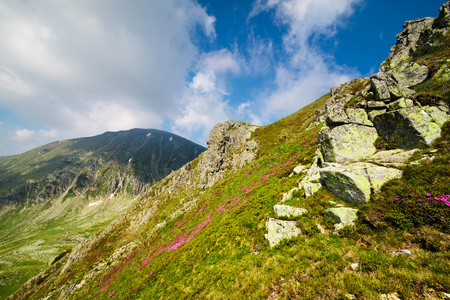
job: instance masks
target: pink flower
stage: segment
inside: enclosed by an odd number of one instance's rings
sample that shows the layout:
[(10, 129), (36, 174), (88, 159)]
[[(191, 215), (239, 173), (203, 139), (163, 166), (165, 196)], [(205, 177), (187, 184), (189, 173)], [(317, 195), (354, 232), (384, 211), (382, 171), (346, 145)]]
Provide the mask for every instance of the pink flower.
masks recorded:
[(411, 194), (410, 192), (409, 196), (413, 196), (412, 192)]
[(432, 195), (430, 193), (426, 193), (426, 197), (427, 195), (428, 197)]
[(395, 200), (400, 201), (400, 198), (395, 198)]
[(418, 201), (422, 201), (422, 199), (418, 198)]

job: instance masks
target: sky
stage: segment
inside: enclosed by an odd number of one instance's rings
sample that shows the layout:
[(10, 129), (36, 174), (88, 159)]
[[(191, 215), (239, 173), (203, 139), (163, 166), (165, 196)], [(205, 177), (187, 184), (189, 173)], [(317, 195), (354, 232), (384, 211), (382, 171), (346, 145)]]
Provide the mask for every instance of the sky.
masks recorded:
[(53, 141), (97, 135), (104, 132), (143, 128), (162, 129), (179, 135), (205, 146), (210, 131), (216, 123), (232, 119), (260, 125), (269, 124), (296, 111), (327, 93), (330, 88), (355, 78), (369, 76), (377, 72), (380, 64), (388, 55), (405, 21), (429, 16), (437, 17), (444, 0), (163, 0), (92, 0), (88, 1), (64, 0), (0, 0), (0, 156), (18, 154)]

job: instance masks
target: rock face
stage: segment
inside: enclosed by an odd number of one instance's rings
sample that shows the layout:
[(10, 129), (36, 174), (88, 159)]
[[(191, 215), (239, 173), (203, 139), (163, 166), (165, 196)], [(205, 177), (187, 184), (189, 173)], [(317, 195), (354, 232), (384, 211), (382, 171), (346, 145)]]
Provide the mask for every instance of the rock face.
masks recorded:
[(346, 124), (344, 125), (335, 127), (331, 129), (328, 127), (324, 127), (320, 132), (318, 136), (319, 144), (319, 148), (325, 162), (333, 162), (342, 163), (354, 161), (367, 157), (375, 153), (376, 149), (374, 143), (378, 136), (376, 128), (354, 124)]
[[(223, 177), (227, 171), (234, 170), (238, 170), (255, 159), (258, 146), (257, 142), (253, 140), (249, 140), (254, 130), (259, 127), (245, 122), (237, 122), (233, 120), (229, 120), (224, 123), (218, 123), (213, 129), (207, 142), (207, 150), (200, 156), (196, 162), (189, 163), (166, 177), (167, 185), (161, 186), (154, 192), (158, 194), (166, 192), (171, 193), (182, 185), (195, 186), (201, 189), (210, 187)], [(198, 164), (194, 169), (190, 164)]]
[(419, 148), (424, 148), (430, 145), (434, 140), (440, 136), (441, 132), (440, 127), (426, 111), (418, 107), (407, 107), (379, 115), (374, 118), (374, 123), (378, 131), (379, 135), (383, 137), (387, 140), (394, 140), (400, 147), (408, 149)]
[[(202, 160), (199, 163), (199, 171), (203, 174), (201, 180), (204, 188), (210, 187), (221, 178), (223, 177), (225, 171), (230, 167), (234, 169), (240, 168), (254, 159), (256, 155), (257, 145), (256, 141), (248, 141), (252, 133), (257, 127), (246, 122), (237, 122), (233, 120), (229, 120), (224, 123), (219, 123), (215, 125), (210, 134), (207, 144), (207, 149), (204, 153)], [(245, 150), (237, 153), (232, 152), (241, 146), (245, 145)]]
[(283, 239), (291, 238), (297, 236), (301, 233), (300, 229), (296, 227), (295, 221), (288, 221), (270, 218), (266, 224), (268, 232), (265, 237), (269, 242), (271, 248), (278, 244)]

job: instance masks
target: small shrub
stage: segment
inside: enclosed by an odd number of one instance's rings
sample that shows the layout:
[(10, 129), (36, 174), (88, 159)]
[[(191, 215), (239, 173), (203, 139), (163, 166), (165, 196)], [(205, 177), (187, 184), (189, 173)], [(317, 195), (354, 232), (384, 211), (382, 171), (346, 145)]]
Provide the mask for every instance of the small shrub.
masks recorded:
[(387, 150), (391, 150), (399, 148), (399, 147), (395, 142), (394, 140), (386, 140), (386, 139), (382, 137), (378, 137), (374, 143), (375, 148), (378, 150), (384, 151)]

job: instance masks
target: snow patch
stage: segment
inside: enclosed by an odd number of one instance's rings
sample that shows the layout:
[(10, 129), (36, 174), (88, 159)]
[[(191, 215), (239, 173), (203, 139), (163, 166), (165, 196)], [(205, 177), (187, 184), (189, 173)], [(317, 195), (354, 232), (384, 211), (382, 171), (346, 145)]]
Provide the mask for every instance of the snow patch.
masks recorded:
[(103, 202), (104, 201), (100, 200), (89, 204), (88, 207), (95, 206)]
[(132, 159), (133, 158), (129, 158), (128, 163), (131, 163)]
[(145, 136), (149, 137), (153, 134), (149, 133)]
[(169, 137), (171, 138), (168, 140), (172, 141), (173, 139), (173, 137)]

